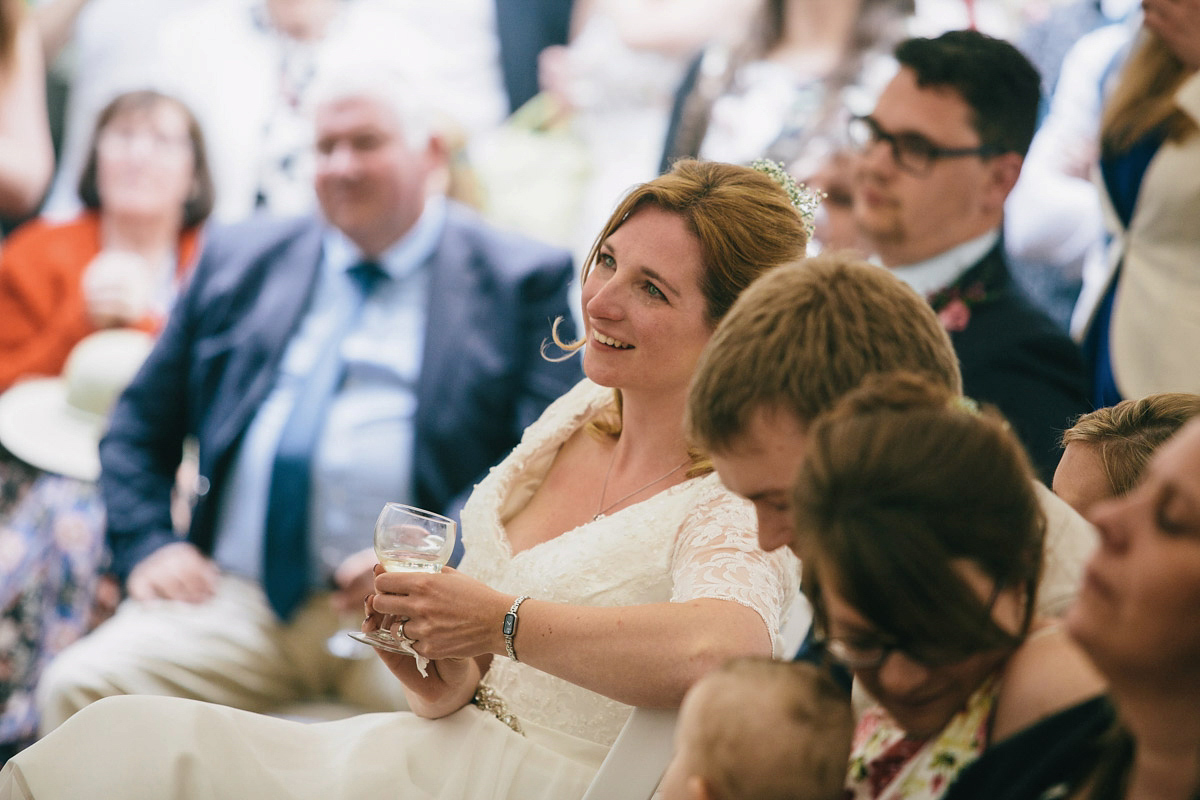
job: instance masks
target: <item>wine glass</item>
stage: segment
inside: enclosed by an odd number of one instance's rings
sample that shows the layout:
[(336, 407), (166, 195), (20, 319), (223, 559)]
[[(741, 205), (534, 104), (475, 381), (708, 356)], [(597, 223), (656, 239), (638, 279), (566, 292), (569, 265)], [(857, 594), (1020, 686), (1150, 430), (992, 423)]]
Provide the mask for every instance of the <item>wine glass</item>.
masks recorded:
[[(454, 520), (432, 512), (398, 503), (388, 502), (377, 517), (374, 532), (374, 549), (381, 565), (389, 572), (439, 572), (453, 553), (457, 526)], [(401, 623), (395, 632), (396, 620), (389, 614), (379, 629), (367, 633), (352, 631), (348, 634), (356, 640), (384, 650), (416, 656), (409, 639), (403, 636)]]
[[(349, 660), (369, 659), (373, 657), (371, 651), (362, 648), (348, 638), (347, 634), (360, 630), (362, 619), (362, 607), (361, 602), (341, 612), (338, 617), (339, 626), (336, 631), (330, 634), (326, 640), (326, 650), (336, 657)], [(324, 573), (331, 576), (328, 580), (327, 589), (331, 592), (341, 592), (344, 587), (340, 585), (335, 576), (346, 560), (345, 548), (339, 543), (330, 543), (320, 549), (319, 556)]]

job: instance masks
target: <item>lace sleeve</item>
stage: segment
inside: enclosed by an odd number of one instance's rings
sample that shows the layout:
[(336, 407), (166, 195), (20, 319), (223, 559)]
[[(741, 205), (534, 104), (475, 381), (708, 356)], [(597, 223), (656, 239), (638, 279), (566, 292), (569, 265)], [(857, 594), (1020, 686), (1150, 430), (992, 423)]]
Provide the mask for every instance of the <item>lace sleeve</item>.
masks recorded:
[(701, 598), (727, 599), (751, 608), (759, 614), (770, 633), (773, 653), (780, 653), (779, 632), (784, 611), (799, 590), (799, 561), (789, 549), (783, 547), (769, 554), (758, 548), (755, 516), (751, 505), (723, 488), (715, 474), (703, 479), (692, 511), (684, 520), (678, 532), (672, 557), (672, 603)]

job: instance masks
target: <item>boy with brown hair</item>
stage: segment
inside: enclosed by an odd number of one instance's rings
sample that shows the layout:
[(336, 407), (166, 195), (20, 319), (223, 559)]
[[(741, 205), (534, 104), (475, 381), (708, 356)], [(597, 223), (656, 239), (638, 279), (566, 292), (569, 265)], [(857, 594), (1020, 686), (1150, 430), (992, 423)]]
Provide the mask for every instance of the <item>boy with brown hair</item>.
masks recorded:
[[(948, 335), (927, 302), (893, 274), (847, 253), (832, 253), (771, 270), (745, 290), (713, 334), (698, 365), (688, 398), (688, 427), (694, 443), (710, 452), (715, 468), (728, 488), (754, 503), (758, 518), (760, 546), (769, 551), (794, 542), (790, 492), (804, 455), (807, 426), (869, 375), (902, 370), (920, 374), (959, 395), (963, 389), (957, 360)], [(1095, 531), (1077, 514), (1039, 484), (1039, 499), (1047, 520), (1046, 567), (1038, 598), (1039, 609), (1053, 615), (1064, 611), (1080, 582), (1082, 566), (1095, 543)]]

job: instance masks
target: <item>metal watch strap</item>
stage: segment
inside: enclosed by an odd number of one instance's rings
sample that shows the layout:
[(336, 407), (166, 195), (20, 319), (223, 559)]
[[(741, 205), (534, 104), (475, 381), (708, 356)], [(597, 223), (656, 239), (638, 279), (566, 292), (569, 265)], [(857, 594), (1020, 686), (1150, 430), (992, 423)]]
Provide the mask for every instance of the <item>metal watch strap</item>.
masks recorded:
[(508, 657), (515, 662), (519, 661), (516, 655), (514, 647), (514, 640), (517, 628), (519, 607), (524, 601), (528, 599), (528, 595), (523, 595), (516, 598), (509, 610), (504, 617), (502, 625), (502, 633), (505, 639), (505, 645)]

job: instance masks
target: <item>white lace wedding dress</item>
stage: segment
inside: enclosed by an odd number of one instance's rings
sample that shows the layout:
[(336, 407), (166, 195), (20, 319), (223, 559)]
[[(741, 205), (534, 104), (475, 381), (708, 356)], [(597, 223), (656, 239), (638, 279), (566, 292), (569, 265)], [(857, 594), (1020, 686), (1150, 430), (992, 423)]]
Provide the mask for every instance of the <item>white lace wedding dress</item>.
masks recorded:
[[(70, 797), (175, 798), (249, 797), (328, 798), (378, 796), (448, 800), (568, 800), (582, 795), (631, 708), (498, 655), (484, 680), (505, 702), (526, 732), (520, 735), (474, 704), (443, 719), (425, 720), (406, 713), (370, 714), (330, 723), (303, 724), (185, 700), (151, 697), (114, 697), (89, 706), (39, 744), (19, 755), (0, 774), (0, 797)], [(757, 548), (752, 508), (723, 489), (715, 475), (688, 480), (650, 498), (512, 556), (501, 523), (526, 503), (564, 441), (611, 401), (611, 391), (584, 381), (555, 403), (527, 431), (521, 444), (479, 484), (462, 514), (467, 555), (459, 568), (497, 589), (554, 602), (604, 607), (722, 597), (757, 610), (775, 645), (782, 611), (797, 590), (797, 562), (788, 551), (766, 554)]]

